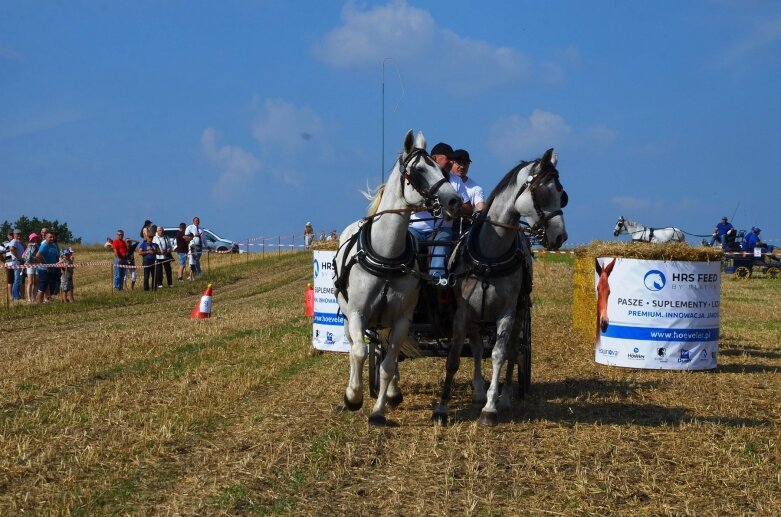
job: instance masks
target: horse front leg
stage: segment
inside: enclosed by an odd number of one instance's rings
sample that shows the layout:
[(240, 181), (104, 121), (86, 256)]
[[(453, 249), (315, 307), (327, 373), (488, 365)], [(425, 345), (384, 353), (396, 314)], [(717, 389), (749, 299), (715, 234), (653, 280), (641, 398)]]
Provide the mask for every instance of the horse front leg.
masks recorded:
[(387, 394), (387, 404), (392, 408), (398, 407), (403, 401), (403, 394), (399, 386), (400, 377), (399, 368), (398, 362), (397, 362), (394, 376), (391, 379), (388, 387)]
[(455, 375), (459, 369), (461, 352), (465, 337), (465, 322), (464, 311), (459, 308), (455, 313), (451, 345), (446, 363), (446, 373), (440, 400), (432, 415), (432, 420), (446, 426), (448, 422), (448, 404), (452, 394), (452, 386)]
[(469, 330), (470, 345), (472, 349), (474, 365), (473, 378), (473, 387), (472, 402), (478, 404), (483, 404), (487, 401), (486, 394), (485, 381), (482, 372), (482, 360), (484, 345), (483, 340), (479, 333), (477, 326), (472, 325)]
[(507, 347), (507, 364), (505, 372), (505, 382), (500, 397), (498, 405), (499, 409), (504, 410), (509, 410), (512, 405), (512, 399), (514, 392), (514, 387), (513, 374), (517, 361), (518, 352), (520, 344), (520, 318), (517, 313), (516, 315)]
[(366, 346), (364, 342), (365, 323), (357, 315), (353, 314), (345, 323), (346, 335), (351, 344), (349, 356), (350, 370), (348, 383), (344, 396), (344, 406), (351, 411), (357, 411), (362, 407), (363, 401), (363, 387), (362, 378), (363, 368), (367, 355)]
[(492, 356), (493, 371), (489, 388), (487, 394), (487, 403), (482, 409), (479, 421), (482, 426), (496, 426), (498, 423), (497, 403), (499, 391), (499, 381), (502, 367), (507, 359), (507, 351), (514, 321), (514, 315), (510, 314), (501, 318), (497, 322), (497, 333), (496, 342), (493, 349)]
[(409, 330), (410, 320), (405, 318), (394, 326), (389, 334), (387, 355), (381, 363), (380, 374), (380, 383), (377, 400), (369, 417), (369, 425), (384, 425), (388, 422), (385, 416), (385, 407), (388, 402), (388, 388), (392, 381), (396, 378), (398, 370), (398, 357), (401, 343), (406, 337)]

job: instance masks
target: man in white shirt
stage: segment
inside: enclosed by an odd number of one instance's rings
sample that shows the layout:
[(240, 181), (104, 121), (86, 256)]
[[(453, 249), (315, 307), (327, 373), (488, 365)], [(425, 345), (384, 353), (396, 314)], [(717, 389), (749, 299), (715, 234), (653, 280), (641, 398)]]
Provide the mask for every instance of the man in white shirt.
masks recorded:
[[(420, 240), (444, 241), (442, 245), (438, 245), (432, 249), (429, 272), (435, 284), (445, 286), (447, 285), (446, 260), (452, 246), (453, 235), (453, 221), (435, 217), (429, 212), (423, 212), (413, 213), (410, 219), (410, 231)], [(463, 199), (462, 214), (472, 214), (472, 208), (466, 188), (463, 182), (458, 176), (451, 174), (453, 149), (450, 145), (440, 142), (432, 148), (430, 155), (447, 176), (451, 184)]]
[(203, 248), (203, 235), (199, 217), (195, 216), (193, 219), (193, 224), (189, 225), (185, 230), (185, 238), (188, 242), (192, 241), (194, 245), (191, 249), (191, 263), (194, 263), (195, 267), (196, 277), (201, 277), (201, 272), (200, 259)]

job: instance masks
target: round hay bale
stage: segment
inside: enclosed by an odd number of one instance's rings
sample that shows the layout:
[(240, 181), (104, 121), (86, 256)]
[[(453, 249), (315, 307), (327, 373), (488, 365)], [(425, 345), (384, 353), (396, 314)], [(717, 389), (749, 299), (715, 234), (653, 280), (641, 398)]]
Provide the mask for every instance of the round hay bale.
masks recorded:
[(651, 260), (700, 262), (722, 261), (723, 256), (722, 249), (700, 246), (695, 247), (685, 243), (669, 243), (661, 244), (641, 242), (621, 242), (595, 241), (588, 245), (575, 248), (575, 266), (573, 274), (573, 306), (572, 323), (574, 329), (587, 337), (594, 337), (596, 329), (596, 294), (594, 280), (594, 260), (599, 257), (612, 257)]

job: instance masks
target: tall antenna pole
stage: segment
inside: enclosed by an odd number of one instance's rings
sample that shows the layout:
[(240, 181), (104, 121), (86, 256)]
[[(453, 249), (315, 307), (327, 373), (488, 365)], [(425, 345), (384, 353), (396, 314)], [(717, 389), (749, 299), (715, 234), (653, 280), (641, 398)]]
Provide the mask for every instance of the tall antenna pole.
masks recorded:
[(384, 164), (385, 132), (385, 111), (384, 107), (385, 89), (385, 62), (394, 58), (389, 57), (385, 57), (382, 62), (382, 141), (381, 150), (382, 154), (381, 161), (381, 173), (382, 183), (384, 183), (384, 176), (385, 168)]

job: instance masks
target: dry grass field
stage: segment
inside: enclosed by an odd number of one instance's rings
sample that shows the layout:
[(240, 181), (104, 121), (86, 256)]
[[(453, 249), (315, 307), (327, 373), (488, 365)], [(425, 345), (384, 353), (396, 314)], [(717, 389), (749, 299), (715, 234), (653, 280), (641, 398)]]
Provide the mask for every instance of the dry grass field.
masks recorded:
[[(311, 275), (311, 254), (295, 253), (264, 257), (211, 256), (208, 279), (214, 284), (213, 318), (191, 322), (188, 315), (208, 282), (189, 282), (156, 292), (111, 293), (110, 268), (76, 269), (76, 304), (0, 307), (4, 338), (0, 347), (0, 514), (5, 515), (581, 515), (781, 515), (781, 282), (758, 278), (743, 282), (725, 280), (722, 287), (722, 336), (718, 370), (710, 372), (670, 372), (610, 368), (594, 364), (592, 341), (571, 331), (572, 262), (551, 257), (539, 260), (535, 269), (533, 392), (490, 430), (476, 425), (479, 408), (471, 406), (470, 360), (463, 360), (454, 395), (450, 427), (433, 426), (429, 420), (443, 374), (444, 359), (404, 361), (401, 368), (405, 402), (387, 415), (398, 425), (373, 429), (366, 424), (370, 403), (357, 413), (337, 412), (347, 377), (346, 355), (310, 353), (310, 326), (303, 314), (303, 290)], [(76, 261), (109, 260), (109, 254), (101, 249), (79, 249)]]

